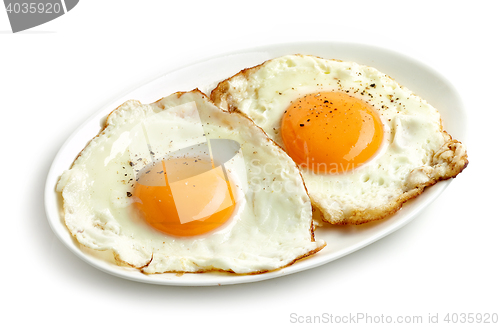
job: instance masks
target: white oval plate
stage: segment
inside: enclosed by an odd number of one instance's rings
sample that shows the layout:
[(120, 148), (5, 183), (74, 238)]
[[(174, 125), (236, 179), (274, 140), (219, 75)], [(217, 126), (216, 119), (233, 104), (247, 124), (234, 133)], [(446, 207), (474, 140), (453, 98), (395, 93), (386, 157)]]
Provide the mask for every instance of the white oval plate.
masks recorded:
[(283, 55), (299, 53), (356, 62), (374, 67), (385, 73), (423, 98), (439, 110), (443, 118), (445, 129), (458, 139), (464, 141), (465, 135), (465, 111), (459, 96), (451, 84), (429, 67), (406, 56), (392, 51), (367, 45), (327, 42), (321, 42), (281, 44), (263, 47), (221, 55), (168, 73), (152, 81), (117, 99), (97, 112), (70, 136), (56, 156), (47, 177), (45, 196), (46, 213), (51, 227), (60, 240), (82, 260), (103, 271), (123, 278), (141, 282), (168, 285), (203, 286), (253, 282), (282, 276), (313, 268), (335, 260), (364, 247), (395, 231), (413, 219), (419, 212), (433, 201), (449, 185), (450, 180), (439, 183), (429, 188), (421, 195), (408, 203), (398, 212), (388, 219), (359, 226), (325, 226), (316, 231), (316, 238), (326, 240), (328, 246), (318, 253), (281, 270), (257, 275), (240, 275), (220, 273), (186, 274), (165, 274), (145, 275), (135, 269), (117, 266), (108, 257), (110, 253), (96, 253), (81, 247), (72, 237), (63, 222), (61, 197), (55, 190), (55, 186), (61, 173), (71, 165), (76, 156), (91, 138), (101, 130), (101, 121), (114, 109), (130, 98), (139, 100), (143, 103), (150, 103), (177, 91), (187, 91), (197, 88), (207, 94), (221, 81), (233, 75), (242, 69), (259, 64), (266, 60)]

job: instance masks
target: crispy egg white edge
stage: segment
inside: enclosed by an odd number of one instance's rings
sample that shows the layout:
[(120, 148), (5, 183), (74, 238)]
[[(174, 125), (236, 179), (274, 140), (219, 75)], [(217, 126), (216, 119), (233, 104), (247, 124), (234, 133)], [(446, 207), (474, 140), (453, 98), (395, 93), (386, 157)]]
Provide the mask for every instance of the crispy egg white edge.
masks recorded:
[[(331, 222), (341, 222), (351, 215), (372, 209), (397, 200), (410, 186), (431, 184), (432, 173), (422, 174), (422, 167), (430, 167), (434, 154), (451, 139), (442, 129), (439, 112), (425, 101), (392, 79), (374, 68), (351, 62), (324, 59), (312, 56), (289, 55), (267, 61), (261, 65), (247, 69), (224, 81), (213, 91), (211, 97), (214, 102), (222, 108), (241, 112), (247, 115), (281, 146), (284, 147), (280, 132), (282, 115), (291, 102), (304, 95), (321, 91), (342, 91), (370, 103), (378, 113), (384, 127), (384, 138), (383, 145), (374, 157), (361, 167), (346, 173), (329, 175), (312, 173), (305, 169), (301, 170), (312, 201)], [(384, 212), (378, 212), (379, 217), (385, 216)]]

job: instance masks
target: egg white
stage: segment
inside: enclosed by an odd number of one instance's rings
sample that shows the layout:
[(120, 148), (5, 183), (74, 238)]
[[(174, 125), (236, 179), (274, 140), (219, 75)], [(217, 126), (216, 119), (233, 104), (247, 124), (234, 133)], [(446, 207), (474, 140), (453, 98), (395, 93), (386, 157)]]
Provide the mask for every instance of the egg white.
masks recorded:
[[(377, 154), (362, 166), (351, 171), (339, 166), (333, 174), (314, 173), (306, 168), (301, 170), (312, 202), (321, 212), (325, 220), (333, 224), (360, 223), (383, 218), (400, 208), (403, 202), (417, 195), (427, 186), (439, 180), (455, 176), (467, 164), (465, 148), (443, 131), (439, 112), (424, 100), (386, 75), (371, 67), (337, 60), (328, 60), (312, 56), (290, 55), (270, 60), (261, 65), (247, 69), (222, 82), (212, 91), (211, 98), (220, 108), (244, 113), (265, 131), (280, 146), (284, 147), (281, 131), (281, 122), (284, 113), (293, 101), (305, 95), (325, 91), (343, 92), (365, 101), (374, 107), (384, 127), (384, 140)], [(446, 151), (448, 158), (443, 160), (442, 155)]]
[[(71, 168), (62, 175), (57, 187), (64, 199), (64, 221), (72, 235), (84, 246), (97, 250), (111, 250), (118, 261), (140, 269), (145, 273), (180, 272), (228, 271), (242, 274), (255, 273), (278, 269), (318, 251), (326, 245), (322, 240), (315, 241), (312, 231), (312, 215), (311, 204), (298, 169), (294, 162), (257, 127), (243, 115), (225, 112), (216, 107), (198, 90), (186, 93), (177, 93), (151, 104), (142, 104), (137, 101), (128, 101), (111, 113), (102, 132), (90, 142), (77, 158)], [(233, 215), (227, 223), (215, 231), (194, 237), (174, 237), (153, 229), (138, 216), (133, 209), (134, 196), (130, 196), (136, 182), (134, 177), (141, 161), (145, 167), (149, 162), (131, 158), (130, 140), (134, 138), (134, 126), (161, 112), (164, 120), (158, 126), (158, 135), (165, 138), (162, 142), (156, 142), (156, 147), (147, 149), (158, 155), (174, 150), (188, 147), (202, 140), (198, 138), (200, 125), (196, 120), (201, 119), (204, 136), (210, 139), (227, 139), (237, 141), (241, 147), (241, 156), (228, 163), (229, 178), (236, 189), (237, 205)], [(199, 118), (188, 109), (178, 110), (179, 106), (193, 103), (196, 105)]]

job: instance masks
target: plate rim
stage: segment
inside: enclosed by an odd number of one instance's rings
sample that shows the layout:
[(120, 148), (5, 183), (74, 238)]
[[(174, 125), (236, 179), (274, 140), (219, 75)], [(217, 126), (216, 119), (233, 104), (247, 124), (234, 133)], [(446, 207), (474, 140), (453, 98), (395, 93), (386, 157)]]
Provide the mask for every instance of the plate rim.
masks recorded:
[[(93, 257), (80, 250), (77, 243), (67, 229), (60, 215), (58, 207), (60, 206), (55, 188), (62, 171), (57, 171), (58, 163), (72, 140), (88, 126), (97, 119), (101, 120), (102, 116), (114, 109), (113, 104), (126, 101), (129, 94), (137, 92), (170, 75), (192, 67), (205, 64), (213, 60), (231, 56), (261, 52), (279, 52), (284, 49), (296, 47), (311, 49), (317, 47), (333, 46), (372, 49), (399, 57), (413, 64), (424, 67), (446, 85), (454, 95), (459, 104), (457, 109), (465, 120), (466, 118), (466, 111), (458, 92), (452, 83), (432, 67), (405, 54), (389, 49), (368, 44), (330, 41), (306, 41), (302, 42), (290, 42), (266, 45), (237, 50), (211, 56), (173, 69), (142, 82), (111, 99), (94, 112), (72, 132), (58, 150), (50, 166), (45, 182), (44, 199), (45, 211), (50, 227), (59, 240), (74, 254), (83, 261), (96, 268), (111, 275), (138, 282), (161, 285), (180, 286), (209, 286), (239, 284), (261, 281), (292, 274), (324, 265), (363, 248), (391, 234), (410, 222), (424, 209), (430, 205), (451, 183), (452, 179), (442, 181), (428, 189), (416, 199), (420, 204), (404, 217), (379, 232), (364, 240), (342, 250), (327, 254), (325, 259), (313, 261), (309, 264), (293, 265), (271, 272), (253, 275), (239, 275), (227, 273), (218, 274), (213, 278), (196, 280), (179, 278), (172, 273), (151, 275), (142, 274), (136, 268), (125, 268), (110, 264)], [(466, 129), (460, 137), (463, 143), (467, 137)], [(157, 277), (162, 275), (172, 277), (172, 279)], [(320, 256), (326, 248), (313, 256)], [(78, 149), (75, 156), (82, 150)], [(311, 259), (305, 258), (304, 263)], [(187, 275), (201, 275), (187, 273)], [(214, 275), (213, 273), (202, 273), (207, 274)]]

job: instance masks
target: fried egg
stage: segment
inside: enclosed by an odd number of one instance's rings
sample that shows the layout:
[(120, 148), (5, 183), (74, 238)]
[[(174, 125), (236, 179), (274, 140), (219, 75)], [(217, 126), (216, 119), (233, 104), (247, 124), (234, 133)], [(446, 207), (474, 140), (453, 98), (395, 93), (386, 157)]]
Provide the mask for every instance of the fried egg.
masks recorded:
[(219, 84), (211, 93), (211, 100), (222, 109), (247, 115), (287, 152), (300, 167), (313, 205), (320, 210), (324, 220), (333, 224), (359, 224), (383, 218), (398, 210), (404, 202), (419, 195), (424, 189), (438, 181), (454, 177), (464, 169), (468, 163), (465, 147), (444, 131), (438, 111), (428, 103), (386, 75), (373, 68), (355, 63), (301, 55), (289, 55), (270, 60), (258, 66), (244, 70)]
[(151, 104), (145, 104), (132, 100), (121, 105), (108, 116), (104, 128), (81, 152), (70, 169), (62, 174), (56, 188), (63, 196), (64, 221), (70, 232), (81, 245), (96, 250), (112, 250), (117, 262), (139, 269), (145, 273), (226, 271), (241, 274), (251, 274), (279, 269), (320, 250), (325, 246), (325, 241), (315, 240), (312, 225), (312, 207), (298, 167), (263, 131), (244, 115), (222, 111), (210, 102), (204, 94), (196, 90), (185, 93), (176, 93)]

